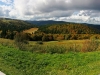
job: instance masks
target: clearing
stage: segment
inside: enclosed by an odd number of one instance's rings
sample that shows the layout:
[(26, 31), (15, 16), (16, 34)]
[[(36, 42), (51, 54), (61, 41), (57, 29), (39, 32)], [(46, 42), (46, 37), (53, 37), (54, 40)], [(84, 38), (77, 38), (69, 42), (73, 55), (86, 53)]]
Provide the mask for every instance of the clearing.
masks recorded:
[(39, 29), (37, 28), (32, 28), (30, 29), (22, 31), (25, 33), (35, 34), (33, 33)]

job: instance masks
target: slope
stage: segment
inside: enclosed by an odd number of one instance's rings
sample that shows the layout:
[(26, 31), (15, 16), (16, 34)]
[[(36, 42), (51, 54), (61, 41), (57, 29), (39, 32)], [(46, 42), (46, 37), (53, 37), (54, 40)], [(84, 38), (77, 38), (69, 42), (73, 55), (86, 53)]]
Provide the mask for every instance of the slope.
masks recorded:
[(4, 19), (0, 18), (0, 37), (2, 38), (13, 39), (17, 32), (21, 32), (21, 31), (29, 29), (35, 27), (35, 25), (33, 25), (24, 21), (20, 20), (6, 19)]
[(5, 30), (16, 31), (20, 31), (34, 27), (35, 26), (31, 24), (21, 20), (17, 20), (9, 19), (0, 19), (0, 30)]

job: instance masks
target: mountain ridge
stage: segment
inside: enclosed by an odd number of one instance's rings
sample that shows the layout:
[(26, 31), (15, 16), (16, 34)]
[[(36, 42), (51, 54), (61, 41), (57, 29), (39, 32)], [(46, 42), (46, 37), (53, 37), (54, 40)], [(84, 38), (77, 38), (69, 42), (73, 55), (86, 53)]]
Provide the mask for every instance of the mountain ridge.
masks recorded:
[(94, 28), (100, 30), (100, 25), (98, 24), (94, 24), (82, 23), (69, 22), (61, 21), (48, 20), (44, 21), (46, 20), (43, 20), (39, 21), (25, 21), (28, 22), (32, 24), (34, 24), (38, 26), (41, 26), (54, 24), (64, 24), (62, 23), (71, 24), (80, 24), (89, 26)]

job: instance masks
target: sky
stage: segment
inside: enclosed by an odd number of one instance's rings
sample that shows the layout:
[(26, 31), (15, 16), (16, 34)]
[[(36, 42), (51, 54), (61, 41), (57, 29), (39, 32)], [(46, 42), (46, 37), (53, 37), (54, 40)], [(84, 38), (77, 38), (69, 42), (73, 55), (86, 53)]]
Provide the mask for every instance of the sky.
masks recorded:
[(0, 18), (10, 18), (14, 19), (29, 20), (52, 20), (61, 21), (72, 22), (83, 23), (100, 24), (100, 0), (0, 0)]

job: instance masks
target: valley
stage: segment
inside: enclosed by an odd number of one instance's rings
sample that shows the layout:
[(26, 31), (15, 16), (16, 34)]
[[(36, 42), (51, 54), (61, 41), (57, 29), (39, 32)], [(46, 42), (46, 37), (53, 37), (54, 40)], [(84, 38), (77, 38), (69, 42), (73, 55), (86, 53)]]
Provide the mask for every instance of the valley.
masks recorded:
[(7, 75), (62, 75), (87, 75), (99, 75), (100, 73), (100, 33), (99, 29), (97, 29), (90, 25), (91, 26), (85, 25), (87, 24), (67, 23), (60, 23), (58, 22), (46, 25), (37, 25), (26, 22), (27, 21), (15, 20), (8, 19), (6, 20), (0, 20), (0, 32), (1, 30), (0, 37), (0, 71), (4, 72)]
[(4, 73), (4, 75), (100, 75), (100, 0), (0, 0), (0, 74), (1, 75), (1, 73)]

